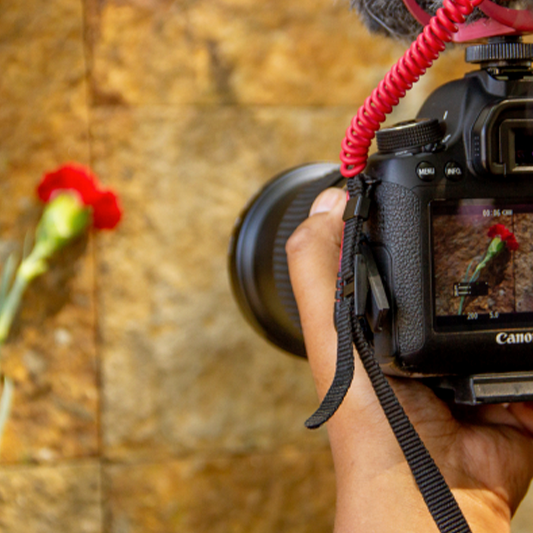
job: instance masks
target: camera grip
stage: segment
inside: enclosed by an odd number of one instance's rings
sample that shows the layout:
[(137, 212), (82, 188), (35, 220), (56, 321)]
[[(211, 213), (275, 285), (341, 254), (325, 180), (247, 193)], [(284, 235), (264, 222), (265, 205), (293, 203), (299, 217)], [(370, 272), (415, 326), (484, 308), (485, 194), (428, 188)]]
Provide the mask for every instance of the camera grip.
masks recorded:
[(375, 190), (375, 202), (368, 223), (368, 233), (371, 243), (382, 244), (390, 255), (391, 271), (390, 280), (384, 275), (393, 307), (393, 333), (396, 337), (397, 355), (404, 355), (420, 350), (424, 344), (424, 274), (422, 260), (422, 233), (427, 229), (421, 218), (421, 202), (417, 195), (409, 189), (394, 183), (383, 182)]

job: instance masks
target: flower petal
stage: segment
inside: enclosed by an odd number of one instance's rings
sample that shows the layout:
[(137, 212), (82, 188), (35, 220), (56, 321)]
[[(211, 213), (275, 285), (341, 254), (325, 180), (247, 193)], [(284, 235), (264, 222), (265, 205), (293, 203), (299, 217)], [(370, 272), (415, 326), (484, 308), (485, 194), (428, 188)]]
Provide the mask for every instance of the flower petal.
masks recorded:
[(101, 192), (96, 200), (93, 204), (93, 226), (97, 229), (113, 229), (119, 222), (122, 215), (122, 211), (119, 205), (117, 197), (111, 190)]
[(518, 250), (519, 246), (519, 244), (515, 237), (515, 235), (511, 233), (511, 234), (505, 241), (506, 244), (509, 250), (514, 251)]
[(83, 166), (74, 163), (70, 163), (60, 167), (54, 171), (45, 174), (42, 179), (37, 189), (37, 194), (42, 201), (49, 203), (62, 191), (75, 191), (84, 205), (92, 207), (93, 217), (93, 226), (97, 229), (113, 229), (121, 219), (122, 213), (117, 196), (110, 190), (101, 189), (96, 176)]
[(498, 236), (506, 245), (508, 249), (512, 251), (516, 251), (519, 247), (519, 243), (516, 239), (515, 235), (502, 224), (495, 224), (489, 228), (488, 232), (488, 236), (493, 239)]
[(498, 236), (503, 240), (506, 240), (512, 233), (502, 224), (495, 224), (489, 228), (488, 232), (488, 236), (491, 238)]
[(37, 193), (40, 199), (45, 202), (49, 202), (60, 190), (73, 190), (77, 192), (85, 205), (92, 205), (98, 195), (98, 183), (96, 177), (88, 170), (80, 165), (72, 164), (73, 163), (64, 165), (56, 170), (45, 174), (42, 179), (37, 189)]

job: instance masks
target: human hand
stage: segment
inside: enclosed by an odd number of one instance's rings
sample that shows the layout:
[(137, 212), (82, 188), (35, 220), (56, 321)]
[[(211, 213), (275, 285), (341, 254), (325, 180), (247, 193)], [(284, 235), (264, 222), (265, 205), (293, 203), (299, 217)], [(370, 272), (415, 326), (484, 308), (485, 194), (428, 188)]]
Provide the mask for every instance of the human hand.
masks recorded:
[[(400, 401), (452, 490), (473, 532), (509, 532), (511, 517), (525, 494), (533, 474), (533, 404), (490, 405), (476, 408), (452, 407), (438, 399), (432, 391), (417, 380), (388, 378)], [(425, 505), (359, 358), (355, 353), (355, 372), (352, 385), (342, 405), (327, 425), (337, 478), (337, 507), (335, 533), (437, 532), (437, 528)], [(319, 395), (322, 399), (334, 378), (336, 358), (336, 334), (333, 322), (335, 286), (342, 233), (345, 193), (339, 189), (328, 189), (319, 196), (312, 207), (310, 217), (299, 226), (287, 243), (287, 250), (292, 287), (298, 304), (308, 356)]]

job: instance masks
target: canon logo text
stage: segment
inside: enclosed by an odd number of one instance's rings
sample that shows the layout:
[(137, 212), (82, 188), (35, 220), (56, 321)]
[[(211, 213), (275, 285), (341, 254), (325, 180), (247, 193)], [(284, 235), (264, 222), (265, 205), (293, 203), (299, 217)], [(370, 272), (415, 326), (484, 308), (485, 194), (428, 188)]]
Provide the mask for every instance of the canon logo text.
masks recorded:
[(499, 332), (496, 337), (496, 342), (501, 345), (510, 344), (528, 344), (533, 342), (533, 333), (528, 332), (526, 333), (511, 333)]

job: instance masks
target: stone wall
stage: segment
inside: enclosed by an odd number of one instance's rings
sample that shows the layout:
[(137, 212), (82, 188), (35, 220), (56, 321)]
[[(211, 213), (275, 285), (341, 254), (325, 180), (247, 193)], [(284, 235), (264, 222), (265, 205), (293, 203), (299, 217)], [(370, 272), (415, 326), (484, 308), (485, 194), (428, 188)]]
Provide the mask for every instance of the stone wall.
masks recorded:
[[(195, 533), (330, 532), (334, 513), (334, 480), (325, 431), (307, 432), (302, 425), (317, 403), (307, 364), (272, 349), (252, 332), (233, 303), (226, 272), (226, 249), (234, 220), (250, 195), (273, 174), (302, 162), (337, 159), (340, 141), (352, 115), (405, 46), (368, 35), (343, 1), (219, 0), (2, 0), (0, 7), (0, 261), (16, 250), (41, 213), (33, 191), (42, 173), (70, 160), (90, 165), (105, 184), (119, 191), (126, 215), (118, 231), (81, 242), (56, 261), (53, 270), (31, 288), (3, 356), (3, 369), (16, 383), (15, 403), (3, 443), (0, 471), (0, 530), (4, 533)], [(464, 72), (460, 49), (445, 55), (396, 112), (393, 120), (412, 117), (427, 91)], [(532, 529), (526, 510), (517, 520), (516, 533)]]

